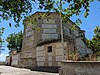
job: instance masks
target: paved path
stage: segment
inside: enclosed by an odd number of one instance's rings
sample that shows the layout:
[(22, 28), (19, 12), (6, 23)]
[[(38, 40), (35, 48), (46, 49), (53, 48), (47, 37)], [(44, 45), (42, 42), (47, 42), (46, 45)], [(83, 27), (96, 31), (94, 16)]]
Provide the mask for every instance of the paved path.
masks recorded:
[(41, 72), (35, 71), (31, 71), (28, 69), (18, 68), (7, 66), (0, 66), (0, 75), (60, 75), (57, 73), (53, 73)]

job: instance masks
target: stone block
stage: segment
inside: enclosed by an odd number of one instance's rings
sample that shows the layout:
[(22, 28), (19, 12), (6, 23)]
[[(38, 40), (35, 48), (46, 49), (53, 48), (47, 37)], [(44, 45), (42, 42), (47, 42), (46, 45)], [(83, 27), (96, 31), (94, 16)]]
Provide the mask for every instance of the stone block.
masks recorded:
[(44, 66), (44, 62), (37, 62), (37, 66)]
[(61, 48), (57, 48), (56, 51), (56, 55), (62, 55), (62, 49)]
[(37, 56), (37, 62), (40, 61), (45, 61), (45, 57), (41, 56)]

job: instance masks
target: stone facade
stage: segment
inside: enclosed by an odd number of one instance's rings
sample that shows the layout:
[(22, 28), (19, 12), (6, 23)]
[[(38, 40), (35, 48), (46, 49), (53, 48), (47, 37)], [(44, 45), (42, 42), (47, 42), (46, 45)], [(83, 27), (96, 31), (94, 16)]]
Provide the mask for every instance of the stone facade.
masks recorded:
[[(61, 66), (61, 60), (63, 60), (62, 56), (63, 52), (61, 48), (62, 46), (60, 41), (57, 41), (59, 42), (49, 43), (44, 45), (38, 46), (37, 45), (36, 51), (36, 55), (37, 59), (36, 57), (37, 61), (37, 66)], [(65, 41), (64, 46), (66, 49), (67, 47), (67, 45)], [(50, 47), (52, 48), (50, 52), (49, 50), (49, 46)]]
[[(54, 18), (50, 19), (52, 18), (49, 18), (49, 22), (45, 16), (43, 19), (38, 19), (39, 15), (39, 14), (43, 15), (41, 14), (45, 14), (41, 12), (41, 13), (36, 13), (31, 16), (32, 17), (36, 18), (37, 20), (37, 26), (39, 27), (40, 31), (34, 30), (32, 30), (32, 29), (34, 25), (33, 25), (30, 24), (29, 26), (26, 24), (30, 23), (26, 21), (27, 19), (24, 20), (24, 34), (23, 41), (21, 58), (22, 62), (21, 62), (23, 67), (26, 67), (26, 65), (29, 66), (34, 66), (38, 65), (36, 63), (36, 45), (44, 41), (54, 39), (59, 39), (60, 35), (60, 19), (58, 14), (54, 13), (50, 13), (50, 15)], [(30, 65), (29, 63), (30, 61)]]
[[(11, 65), (14, 66), (24, 67), (29, 68), (36, 66), (61, 66), (61, 60), (65, 59), (66, 60), (77, 60), (87, 54), (92, 54), (92, 51), (89, 49), (87, 47), (85, 43), (85, 37), (84, 32), (86, 31), (81, 30), (77, 25), (75, 29), (75, 30), (70, 29), (75, 25), (71, 20), (68, 20), (66, 24), (63, 24), (64, 46), (64, 50), (62, 50), (61, 39), (60, 21), (60, 17), (59, 14), (55, 13), (56, 12), (51, 12), (49, 13), (49, 17), (40, 17), (45, 14), (48, 15), (48, 13), (40, 12), (38, 12), (28, 17), (23, 21), (24, 27), (24, 32), (22, 45), (22, 49), (20, 53), (16, 54), (16, 51), (14, 50), (11, 52), (9, 58), (8, 56), (6, 61)], [(30, 18), (32, 19), (30, 20), (36, 20), (36, 22), (31, 24), (31, 22), (27, 19)], [(64, 53), (64, 58), (62, 58), (62, 57)], [(35, 28), (36, 30), (33, 29)]]
[(8, 65), (12, 66), (12, 57), (17, 54), (17, 50), (13, 49), (9, 54), (10, 55), (6, 57), (6, 65)]
[[(59, 40), (61, 39), (60, 28), (60, 18), (59, 14), (58, 14), (54, 12), (49, 13), (49, 16), (51, 17), (45, 17), (41, 18), (40, 16), (45, 14), (47, 13), (42, 12), (38, 12), (30, 16), (23, 21), (24, 25), (24, 32), (22, 48), (21, 55), (21, 66), (24, 67), (42, 66), (60, 66), (60, 62), (62, 59), (62, 55), (61, 55), (63, 51), (61, 51), (61, 44), (60, 40), (59, 42), (54, 42), (47, 44), (42, 44), (44, 41), (44, 43), (50, 41), (55, 40)], [(83, 31), (78, 27), (76, 25), (76, 29), (75, 30), (71, 30), (72, 26), (75, 25), (71, 20), (67, 20), (69, 21), (65, 24), (63, 24), (64, 40), (66, 44), (67, 42), (67, 44), (65, 48), (65, 57), (66, 59), (70, 59), (66, 57), (66, 55), (69, 55), (67, 51), (68, 49), (71, 53), (71, 51), (75, 51), (78, 52), (78, 55), (83, 55), (87, 54), (92, 53), (90, 49), (87, 48), (84, 42), (80, 36), (80, 32)], [(31, 24), (27, 19), (29, 18), (36, 19), (36, 23)], [(52, 47), (52, 51), (51, 53), (47, 53), (47, 48), (51, 49), (51, 45)], [(35, 30), (34, 29), (33, 31), (34, 27), (36, 30), (38, 27), (39, 31)], [(83, 35), (81, 36), (84, 36), (84, 32)], [(71, 59), (73, 58), (69, 58)]]
[[(77, 51), (79, 50), (75, 50), (74, 46), (75, 46), (73, 42), (73, 41), (68, 40), (64, 41), (64, 50), (62, 50), (62, 45), (60, 40), (57, 41), (53, 42), (55, 41), (51, 42), (51, 41), (45, 44), (45, 41), (44, 44), (41, 44), (36, 47), (36, 56), (37, 66), (61, 66), (61, 62), (64, 58), (66, 61), (67, 60), (72, 60), (76, 61), (80, 60), (78, 59), (82, 57), (81, 56)], [(49, 48), (49, 47), (51, 47), (51, 52)], [(64, 57), (63, 59), (63, 56), (64, 53)]]

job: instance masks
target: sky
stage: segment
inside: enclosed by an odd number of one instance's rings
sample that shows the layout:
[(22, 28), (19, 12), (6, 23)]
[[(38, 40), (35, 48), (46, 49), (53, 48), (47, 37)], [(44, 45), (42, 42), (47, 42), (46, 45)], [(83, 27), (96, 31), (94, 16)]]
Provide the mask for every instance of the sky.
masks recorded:
[[(93, 35), (94, 35), (93, 31), (96, 26), (99, 25), (100, 27), (100, 2), (97, 1), (99, 0), (94, 0), (94, 2), (90, 4), (90, 9), (89, 16), (86, 18), (83, 17), (83, 13), (80, 17), (81, 21), (82, 19), (82, 24), (80, 26), (81, 29), (84, 30), (85, 30), (85, 34), (88, 39), (92, 39)], [(21, 20), (20, 24), (20, 27), (17, 28), (13, 26), (11, 27), (9, 27), (9, 23), (10, 21), (13, 25), (14, 21), (12, 20), (7, 20), (9, 21), (3, 20), (4, 21), (0, 22), (0, 27), (4, 27), (5, 29), (4, 33), (2, 37), (4, 39), (6, 39), (9, 34), (16, 32), (16, 33), (22, 30), (23, 32), (24, 27)], [(5, 50), (1, 52), (0, 57), (0, 61), (5, 61), (6, 56), (10, 55), (9, 54), (9, 51), (7, 47), (5, 46), (7, 46), (7, 42), (5, 42), (4, 45), (5, 47), (4, 48)], [(77, 18), (76, 16), (72, 16), (70, 19), (74, 22)], [(28, 15), (28, 16), (35, 13), (37, 11), (39, 11), (35, 8), (36, 9), (31, 11), (33, 12)]]

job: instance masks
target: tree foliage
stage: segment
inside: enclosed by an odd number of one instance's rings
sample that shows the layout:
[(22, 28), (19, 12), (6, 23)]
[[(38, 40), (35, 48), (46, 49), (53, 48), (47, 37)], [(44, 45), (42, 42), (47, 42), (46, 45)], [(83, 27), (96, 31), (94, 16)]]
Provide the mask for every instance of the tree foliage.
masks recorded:
[(39, 0), (40, 2), (39, 1), (40, 6), (39, 4), (40, 9), (49, 10), (49, 11), (53, 10), (57, 12), (61, 12), (59, 11), (61, 10), (63, 14), (67, 14), (64, 16), (69, 17), (70, 17), (75, 14), (78, 15), (80, 14), (82, 10), (81, 11), (82, 7), (85, 12), (84, 15), (86, 18), (88, 15), (90, 4), (90, 3), (94, 1), (92, 0)]
[(13, 33), (8, 36), (6, 40), (8, 42), (7, 46), (10, 51), (14, 49), (16, 49), (18, 53), (19, 52), (20, 52), (22, 47), (22, 43), (23, 35), (22, 31), (21, 31), (17, 33)]
[(2, 47), (4, 46), (2, 46), (4, 42), (3, 38), (2, 40), (2, 34), (4, 33), (4, 29), (6, 28), (1, 27), (0, 30), (0, 53), (2, 49), (3, 51)]
[[(32, 8), (32, 5), (29, 0), (0, 0), (0, 13), (1, 11), (0, 16), (3, 20), (8, 20), (12, 18), (13, 18), (13, 19), (16, 23), (15, 27), (16, 26), (20, 26), (19, 25), (20, 20), (24, 17), (22, 16), (26, 16), (28, 12), (29, 13), (30, 13)], [(11, 23), (8, 24), (11, 26)]]
[(4, 42), (3, 41), (3, 39), (1, 37), (3, 33), (5, 28), (1, 27), (3, 28), (0, 28), (0, 43)]
[(98, 54), (100, 53), (100, 26), (97, 26), (94, 30), (94, 34), (95, 34), (91, 40), (87, 40), (87, 43), (88, 47), (92, 49), (93, 51), (93, 53)]
[[(40, 10), (54, 11), (59, 12), (60, 12), (60, 10), (62, 11), (62, 15), (65, 20), (65, 21), (73, 15), (76, 15), (77, 16), (83, 13), (84, 13), (84, 17), (87, 17), (89, 15), (89, 11), (90, 3), (94, 1), (92, 0), (0, 0), (0, 13), (1, 11), (0, 15), (2, 19), (3, 18), (5, 20), (9, 20), (10, 18), (14, 18), (13, 19), (16, 23), (15, 27), (16, 26), (19, 26), (19, 23), (23, 16), (25, 17), (28, 13), (30, 13), (32, 9), (34, 9), (32, 5), (34, 5), (36, 3)], [(81, 23), (81, 20), (78, 18), (76, 22), (77, 23)], [(11, 23), (8, 24), (11, 26)]]

